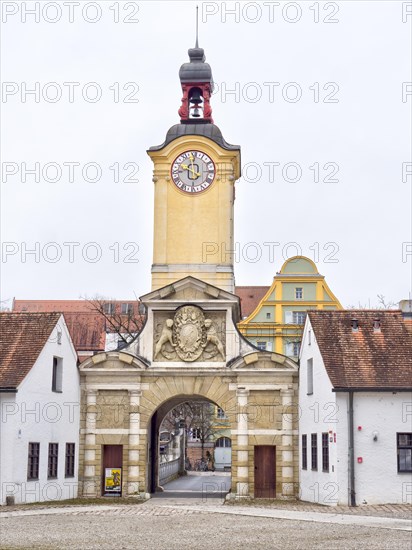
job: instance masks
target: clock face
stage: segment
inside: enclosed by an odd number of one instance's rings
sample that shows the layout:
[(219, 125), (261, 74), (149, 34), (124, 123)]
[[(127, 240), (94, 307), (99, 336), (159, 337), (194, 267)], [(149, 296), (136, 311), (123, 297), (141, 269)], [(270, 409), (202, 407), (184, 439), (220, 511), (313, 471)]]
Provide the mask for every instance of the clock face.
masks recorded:
[(191, 150), (183, 153), (176, 158), (172, 164), (171, 173), (173, 183), (182, 191), (189, 194), (194, 194), (202, 192), (209, 188), (213, 182), (215, 177), (215, 165), (209, 156), (200, 151), (195, 150)]

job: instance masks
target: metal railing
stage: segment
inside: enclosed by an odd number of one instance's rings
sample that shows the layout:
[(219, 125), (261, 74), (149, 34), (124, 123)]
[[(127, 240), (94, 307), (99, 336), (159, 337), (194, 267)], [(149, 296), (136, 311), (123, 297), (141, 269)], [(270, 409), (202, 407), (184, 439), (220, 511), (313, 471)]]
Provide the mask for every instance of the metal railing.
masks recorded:
[(167, 462), (163, 462), (159, 464), (159, 485), (162, 485), (178, 477), (179, 473), (179, 468), (180, 458)]

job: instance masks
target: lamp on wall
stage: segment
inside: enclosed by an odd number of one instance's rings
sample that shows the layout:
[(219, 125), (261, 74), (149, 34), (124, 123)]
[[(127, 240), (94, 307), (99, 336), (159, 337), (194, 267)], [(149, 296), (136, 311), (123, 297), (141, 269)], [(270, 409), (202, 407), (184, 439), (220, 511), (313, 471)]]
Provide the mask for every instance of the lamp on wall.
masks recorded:
[(373, 441), (377, 441), (378, 439), (378, 433), (377, 431), (373, 431), (372, 433), (373, 437)]

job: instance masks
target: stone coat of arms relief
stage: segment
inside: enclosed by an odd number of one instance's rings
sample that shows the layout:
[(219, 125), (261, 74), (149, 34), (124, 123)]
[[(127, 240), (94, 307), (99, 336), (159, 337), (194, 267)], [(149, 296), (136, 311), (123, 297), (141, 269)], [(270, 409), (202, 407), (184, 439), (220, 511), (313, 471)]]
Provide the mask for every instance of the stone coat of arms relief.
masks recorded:
[(208, 312), (206, 318), (202, 308), (195, 306), (188, 305), (178, 308), (172, 318), (170, 312), (156, 312), (154, 319), (154, 361), (183, 361), (187, 362), (200, 361), (225, 361), (226, 356), (224, 347), (226, 326), (224, 313), (216, 312)]

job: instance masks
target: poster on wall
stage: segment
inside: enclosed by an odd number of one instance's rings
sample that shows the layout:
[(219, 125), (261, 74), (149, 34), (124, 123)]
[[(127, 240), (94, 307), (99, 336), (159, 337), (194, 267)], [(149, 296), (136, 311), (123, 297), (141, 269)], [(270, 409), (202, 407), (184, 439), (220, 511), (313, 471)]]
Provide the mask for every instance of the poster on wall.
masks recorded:
[(116, 493), (121, 493), (121, 468), (105, 468), (105, 492)]

